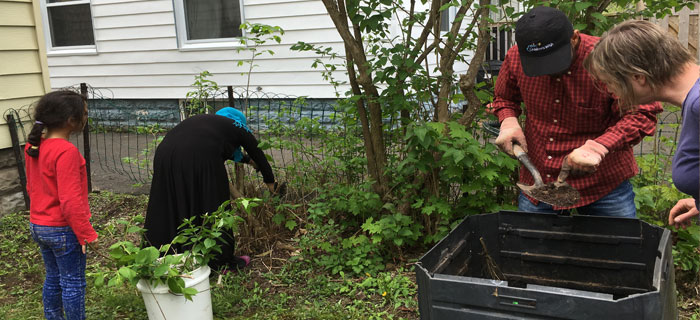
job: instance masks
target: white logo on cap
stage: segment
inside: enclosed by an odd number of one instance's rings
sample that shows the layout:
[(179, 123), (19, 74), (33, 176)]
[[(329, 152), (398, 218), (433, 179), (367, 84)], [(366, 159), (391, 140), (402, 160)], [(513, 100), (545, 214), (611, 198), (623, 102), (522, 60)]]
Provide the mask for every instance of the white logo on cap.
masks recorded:
[(541, 43), (534, 44), (536, 43), (531, 43), (533, 44), (528, 45), (526, 49), (527, 52), (537, 52), (545, 50), (551, 48), (555, 44), (551, 43), (545, 44), (543, 47)]

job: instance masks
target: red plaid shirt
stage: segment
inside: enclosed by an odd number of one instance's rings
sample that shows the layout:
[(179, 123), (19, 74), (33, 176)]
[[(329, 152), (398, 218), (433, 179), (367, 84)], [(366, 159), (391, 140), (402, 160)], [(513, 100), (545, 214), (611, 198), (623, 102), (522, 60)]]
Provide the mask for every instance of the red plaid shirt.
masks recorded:
[[(524, 129), (529, 157), (540, 172), (545, 183), (556, 180), (564, 157), (590, 139), (604, 145), (609, 151), (595, 173), (579, 177), (568, 177), (567, 182), (581, 192), (581, 200), (572, 207), (584, 206), (596, 201), (609, 193), (621, 183), (637, 174), (638, 168), (631, 148), (645, 136), (654, 134), (657, 114), (663, 110), (659, 103), (639, 106), (638, 111), (621, 116), (615, 100), (600, 83), (596, 85), (581, 63), (600, 38), (582, 34), (576, 57), (567, 73), (559, 77), (551, 76), (528, 77), (523, 73), (517, 46), (512, 47), (507, 54), (498, 75), (495, 91), (494, 111), (500, 121), (508, 117), (518, 117), (522, 111), (520, 106), (523, 101), (527, 117)], [(525, 168), (521, 166), (520, 181), (528, 185), (533, 185), (533, 178)], [(561, 206), (554, 209), (566, 209)]]

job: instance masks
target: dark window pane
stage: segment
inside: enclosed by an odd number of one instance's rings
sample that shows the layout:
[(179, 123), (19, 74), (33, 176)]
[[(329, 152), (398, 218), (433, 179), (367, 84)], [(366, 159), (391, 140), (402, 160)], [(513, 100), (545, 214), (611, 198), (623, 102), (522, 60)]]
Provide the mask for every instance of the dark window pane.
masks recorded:
[(450, 22), (450, 13), (449, 15), (450, 8), (444, 9), (446, 10), (441, 11), (441, 17), (440, 31), (449, 31), (451, 27)]
[(239, 37), (243, 34), (240, 29), (241, 20), (240, 9), (238, 0), (183, 0), (184, 6), (188, 40), (226, 38)]
[(52, 7), (48, 8), (49, 23), (51, 31), (51, 36), (53, 47), (88, 45), (94, 45), (94, 38), (90, 8), (89, 4), (81, 4), (75, 5)]

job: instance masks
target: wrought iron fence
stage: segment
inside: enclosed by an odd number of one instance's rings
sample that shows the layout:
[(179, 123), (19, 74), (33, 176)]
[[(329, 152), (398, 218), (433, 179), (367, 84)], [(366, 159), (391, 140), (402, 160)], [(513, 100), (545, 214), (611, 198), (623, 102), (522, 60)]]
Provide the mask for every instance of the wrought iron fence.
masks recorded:
[[(338, 161), (342, 157), (361, 157), (364, 152), (361, 131), (356, 119), (348, 118), (336, 100), (310, 100), (300, 97), (270, 93), (242, 88), (228, 87), (211, 92), (196, 102), (206, 105), (205, 112), (211, 113), (225, 106), (232, 106), (246, 112), (250, 127), (256, 134), (271, 161), (276, 174), (286, 180), (293, 179), (299, 184), (320, 183), (317, 173), (329, 174), (328, 161)], [(115, 100), (109, 90), (99, 90), (84, 85), (82, 90), (89, 100), (89, 134), (82, 133), (71, 137), (71, 141), (82, 150), (93, 170), (92, 177), (98, 177), (108, 184), (147, 184), (153, 171), (152, 160), (157, 144), (168, 131), (191, 113), (193, 99), (185, 99), (175, 103), (141, 101), (125, 107), (123, 100)], [(674, 145), (668, 143), (677, 140), (680, 120), (680, 111), (671, 111), (660, 115), (656, 135), (635, 146), (635, 155), (654, 153), (670, 154)], [(9, 129), (14, 130), (18, 138), (17, 145), (22, 145), (31, 128), (33, 105), (27, 105), (5, 111), (2, 118), (14, 120)], [(388, 153), (396, 153), (400, 149), (401, 139), (386, 137)], [(242, 175), (249, 179), (261, 179), (252, 173)], [(76, 85), (65, 89), (81, 92), (81, 87)], [(395, 119), (385, 119), (390, 127), (396, 123)], [(23, 152), (20, 152), (19, 166), (23, 167)]]

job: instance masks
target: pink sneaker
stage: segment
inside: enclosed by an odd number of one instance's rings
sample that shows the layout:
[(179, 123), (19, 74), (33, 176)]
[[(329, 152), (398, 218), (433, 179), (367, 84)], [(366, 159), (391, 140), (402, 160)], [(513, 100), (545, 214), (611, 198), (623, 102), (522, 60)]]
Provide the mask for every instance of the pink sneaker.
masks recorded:
[(243, 256), (237, 256), (237, 258), (244, 261), (246, 263), (242, 266), (241, 267), (239, 263), (239, 269), (243, 268), (249, 265), (251, 259), (250, 257), (246, 255), (241, 255)]

